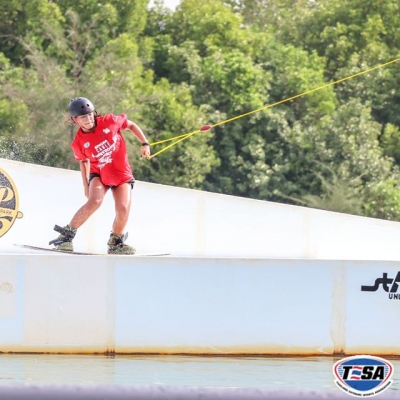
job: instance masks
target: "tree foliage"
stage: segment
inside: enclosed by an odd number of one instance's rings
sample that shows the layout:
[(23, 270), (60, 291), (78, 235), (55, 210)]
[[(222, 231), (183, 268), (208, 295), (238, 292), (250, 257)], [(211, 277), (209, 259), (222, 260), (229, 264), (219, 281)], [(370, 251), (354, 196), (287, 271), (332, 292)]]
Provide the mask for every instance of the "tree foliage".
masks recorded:
[[(137, 140), (131, 135), (126, 135), (131, 162), (138, 179), (272, 201), (285, 202), (373, 217), (400, 220), (399, 166), (400, 162), (400, 115), (398, 111), (400, 75), (398, 62), (338, 84), (313, 91), (332, 82), (397, 58), (399, 54), (400, 21), (397, 17), (400, 5), (397, 0), (224, 0), (183, 0), (175, 11), (169, 10), (158, 0), (150, 8), (148, 0), (43, 0), (19, 1), (11, 0), (0, 5), (0, 35), (2, 39), (0, 58), (0, 157), (66, 168), (78, 168), (69, 146), (77, 128), (68, 122), (66, 111), (69, 100), (79, 94), (91, 98), (100, 113), (125, 113), (143, 128), (151, 142), (161, 141), (195, 131), (205, 124), (218, 124), (211, 131), (199, 133), (161, 153), (150, 161), (140, 160)], [(170, 142), (153, 147), (154, 153)]]

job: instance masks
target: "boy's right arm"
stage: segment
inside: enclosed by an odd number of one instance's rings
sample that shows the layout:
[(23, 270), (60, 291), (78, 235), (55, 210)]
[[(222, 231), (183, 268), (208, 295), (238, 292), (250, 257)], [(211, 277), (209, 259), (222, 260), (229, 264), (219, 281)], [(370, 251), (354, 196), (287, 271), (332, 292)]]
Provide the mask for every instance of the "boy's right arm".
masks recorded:
[(88, 159), (80, 161), (80, 169), (82, 177), (82, 181), (83, 183), (85, 196), (88, 198), (89, 196), (89, 186), (88, 181), (89, 183), (90, 167), (90, 161), (91, 160)]

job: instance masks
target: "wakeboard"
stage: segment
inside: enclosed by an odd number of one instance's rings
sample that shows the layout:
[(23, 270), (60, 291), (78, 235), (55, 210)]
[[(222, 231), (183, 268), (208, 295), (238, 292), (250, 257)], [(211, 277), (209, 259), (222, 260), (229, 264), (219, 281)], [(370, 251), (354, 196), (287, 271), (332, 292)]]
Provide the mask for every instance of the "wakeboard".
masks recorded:
[[(34, 250), (41, 251), (47, 251), (52, 252), (63, 253), (73, 255), (85, 255), (96, 256), (94, 255), (100, 256), (98, 255), (105, 256), (112, 256), (116, 254), (113, 254), (101, 253), (79, 252), (75, 252), (77, 251), (71, 252), (69, 251), (59, 250), (55, 248), (45, 248), (34, 246), (22, 244), (15, 244), (15, 246)], [(149, 257), (154, 256), (166, 256), (171, 255), (170, 253), (166, 253), (146, 254), (139, 254), (137, 253), (132, 256), (140, 257), (141, 256)]]

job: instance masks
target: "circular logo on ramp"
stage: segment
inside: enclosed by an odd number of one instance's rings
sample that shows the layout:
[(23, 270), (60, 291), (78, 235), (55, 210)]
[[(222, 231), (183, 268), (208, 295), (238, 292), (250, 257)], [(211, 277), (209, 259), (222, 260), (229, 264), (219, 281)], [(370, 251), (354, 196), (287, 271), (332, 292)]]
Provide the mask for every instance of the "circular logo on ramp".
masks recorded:
[(7, 233), (12, 226), (16, 218), (22, 218), (23, 213), (18, 210), (19, 206), (19, 199), (17, 190), (15, 184), (5, 171), (0, 168), (0, 237)]
[(368, 355), (360, 355), (347, 357), (336, 362), (332, 369), (336, 379), (335, 382), (339, 388), (350, 395), (361, 397), (369, 397), (377, 395), (386, 390), (392, 383), (391, 378), (393, 374), (393, 365), (388, 361), (382, 358)]

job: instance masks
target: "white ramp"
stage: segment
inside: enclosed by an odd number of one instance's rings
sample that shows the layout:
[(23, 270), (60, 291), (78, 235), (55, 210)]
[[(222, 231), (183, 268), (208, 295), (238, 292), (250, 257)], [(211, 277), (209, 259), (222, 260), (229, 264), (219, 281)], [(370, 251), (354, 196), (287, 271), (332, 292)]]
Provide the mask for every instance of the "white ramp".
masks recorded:
[[(353, 260), (400, 260), (400, 223), (367, 218), (300, 207), (228, 196), (137, 181), (133, 193), (133, 204), (128, 229), (131, 242), (140, 254), (153, 253), (170, 253), (187, 256), (334, 259)], [(52, 230), (55, 224), (62, 226), (66, 225), (80, 206), (85, 202), (81, 180), (80, 172), (46, 167), (0, 159), (0, 168), (8, 174), (14, 182), (18, 193), (20, 210), (24, 218), (17, 219), (10, 230), (0, 238), (0, 248), (8, 249), (16, 243), (46, 246), (50, 240), (59, 235)], [(79, 231), (74, 241), (76, 251), (104, 252), (114, 216), (112, 196), (108, 193), (104, 204)]]

